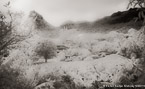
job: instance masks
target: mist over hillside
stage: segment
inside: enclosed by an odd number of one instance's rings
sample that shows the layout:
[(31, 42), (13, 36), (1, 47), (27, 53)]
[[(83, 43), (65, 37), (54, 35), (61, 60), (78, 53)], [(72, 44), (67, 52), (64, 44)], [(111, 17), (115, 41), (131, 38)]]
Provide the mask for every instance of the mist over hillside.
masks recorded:
[[(0, 21), (0, 38), (1, 36), (0, 45), (0, 88), (5, 89), (109, 89), (124, 88), (126, 84), (126, 86), (131, 86), (144, 85), (145, 83), (145, 44), (145, 29), (143, 23), (143, 18), (138, 18), (139, 11), (142, 9), (138, 8), (132, 8), (128, 10), (120, 12), (120, 11), (114, 13), (110, 16), (105, 17), (99, 20), (93, 22), (89, 22), (85, 21), (79, 22), (68, 21), (64, 23), (59, 27), (56, 27), (48, 23), (41, 14), (35, 11), (30, 11), (28, 15), (25, 15), (25, 13), (20, 13), (14, 14), (15, 19), (12, 24), (5, 21), (3, 14)], [(7, 35), (2, 35), (5, 33)]]
[(139, 19), (138, 18), (138, 14), (140, 10), (141, 9), (136, 8), (132, 8), (126, 11), (119, 11), (114, 13), (110, 16), (107, 16), (101, 19), (97, 20), (93, 22), (81, 21), (83, 22), (72, 22), (74, 21), (70, 22), (70, 21), (61, 25), (61, 28), (66, 28), (71, 29), (75, 28), (73, 29), (78, 29), (82, 31), (95, 32), (108, 32), (112, 31), (125, 32), (125, 33), (131, 28), (133, 28), (139, 30), (143, 25), (141, 20)]
[(107, 32), (114, 31), (126, 33), (129, 29), (133, 28), (138, 30), (143, 26), (142, 21), (143, 20), (138, 19), (138, 14), (140, 10), (141, 9), (136, 8), (132, 8), (126, 11), (119, 11), (112, 14), (111, 16), (107, 16), (103, 18), (92, 22), (84, 21), (74, 22), (76, 21), (67, 21), (65, 22), (61, 25), (57, 27), (53, 26), (54, 25), (49, 24), (49, 21), (47, 21), (42, 17), (44, 16), (42, 16), (35, 11), (31, 11), (28, 17), (26, 18), (32, 21), (29, 22), (34, 23), (34, 28), (42, 30), (42, 28), (46, 30), (67, 29), (76, 29), (81, 31), (96, 32)]

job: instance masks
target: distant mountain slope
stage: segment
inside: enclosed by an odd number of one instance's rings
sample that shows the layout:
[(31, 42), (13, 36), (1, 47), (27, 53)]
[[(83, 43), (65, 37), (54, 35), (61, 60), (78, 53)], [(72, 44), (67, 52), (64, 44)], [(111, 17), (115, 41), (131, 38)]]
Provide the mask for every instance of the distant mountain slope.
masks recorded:
[(32, 24), (33, 22), (34, 28), (34, 29), (41, 30), (47, 30), (51, 31), (57, 29), (55, 27), (50, 24), (44, 19), (42, 15), (41, 15), (35, 11), (31, 11), (28, 17), (28, 20), (29, 18)]
[[(118, 31), (120, 30), (124, 32), (125, 30), (125, 32), (129, 29), (131, 28), (140, 29), (140, 28), (142, 25), (142, 21), (140, 20), (138, 20), (138, 14), (140, 9), (136, 8), (131, 9), (133, 8), (129, 9), (128, 11), (119, 12), (121, 11), (111, 14), (113, 15), (104, 18), (100, 20), (94, 22), (92, 26), (94, 28), (100, 27), (98, 28), (104, 27), (103, 31), (104, 29), (105, 31), (107, 30), (111, 31), (109, 30), (118, 30)], [(98, 29), (101, 30), (103, 29)]]
[(46, 38), (51, 36), (52, 37), (57, 36), (57, 27), (56, 27), (52, 25), (44, 19), (42, 15), (41, 15), (35, 11), (31, 11), (28, 15), (28, 16), (25, 17), (26, 22), (25, 20), (21, 27), (23, 27), (24, 30), (28, 29), (26, 30), (30, 31), (35, 34), (35, 33), (38, 34), (38, 35)]
[[(81, 22), (74, 22), (73, 26), (74, 26), (73, 28), (75, 28), (82, 31), (97, 32), (95, 31), (100, 32), (106, 32), (114, 30), (116, 30), (120, 32), (120, 31), (122, 32), (126, 32), (131, 28), (140, 29), (142, 25), (142, 21), (137, 19), (138, 18), (138, 14), (140, 10), (141, 9), (136, 8), (132, 8), (126, 11), (121, 11), (123, 12), (119, 11), (117, 12), (112, 14), (111, 16), (108, 16), (93, 22), (85, 22), (87, 21)], [(66, 23), (64, 24), (66, 25), (62, 24), (65, 26), (65, 29), (67, 24), (68, 24), (69, 27), (70, 25), (70, 23)], [(71, 24), (71, 29), (72, 27), (72, 26)], [(61, 27), (63, 27), (62, 25)]]

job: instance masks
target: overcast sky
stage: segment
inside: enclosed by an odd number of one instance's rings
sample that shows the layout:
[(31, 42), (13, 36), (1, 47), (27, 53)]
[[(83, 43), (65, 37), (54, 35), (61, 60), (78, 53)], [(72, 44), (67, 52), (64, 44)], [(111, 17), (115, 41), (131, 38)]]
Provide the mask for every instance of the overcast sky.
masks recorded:
[(28, 12), (32, 10), (35, 10), (41, 14), (42, 14), (45, 19), (51, 24), (57, 26), (64, 22), (68, 20), (77, 21), (81, 21), (85, 20), (89, 21), (93, 21), (99, 18), (101, 18), (105, 16), (107, 16), (111, 14), (116, 11), (120, 10), (124, 10), (126, 9), (128, 0), (13, 0), (16, 1), (11, 4), (13, 9), (13, 10), (17, 10), (17, 11), (21, 10), (25, 12)]

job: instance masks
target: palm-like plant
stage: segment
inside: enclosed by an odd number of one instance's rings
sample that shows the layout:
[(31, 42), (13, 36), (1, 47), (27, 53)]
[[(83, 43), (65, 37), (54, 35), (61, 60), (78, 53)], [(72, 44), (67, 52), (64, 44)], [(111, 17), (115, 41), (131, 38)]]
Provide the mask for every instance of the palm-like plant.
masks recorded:
[(137, 7), (144, 8), (145, 6), (145, 0), (130, 0), (127, 8), (130, 8), (128, 7), (133, 6), (133, 8)]
[(145, 0), (130, 0), (128, 5), (127, 8), (127, 9), (130, 8), (140, 8), (136, 10), (139, 12), (138, 15), (137, 21), (138, 20), (142, 20), (143, 18), (143, 23), (145, 23)]

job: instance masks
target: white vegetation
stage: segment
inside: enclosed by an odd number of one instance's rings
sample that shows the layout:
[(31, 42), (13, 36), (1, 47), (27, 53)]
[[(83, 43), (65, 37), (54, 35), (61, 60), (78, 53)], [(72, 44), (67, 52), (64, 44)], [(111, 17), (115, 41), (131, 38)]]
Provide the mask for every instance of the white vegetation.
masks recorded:
[[(133, 42), (133, 38), (132, 37), (128, 38), (126, 38), (126, 36), (131, 34), (124, 34), (116, 32), (110, 32), (109, 34), (95, 33), (82, 33), (74, 29), (72, 30), (63, 30), (58, 36), (54, 38), (54, 37), (45, 38), (38, 34), (36, 34), (20, 43), (17, 48), (17, 49), (12, 50), (11, 55), (6, 59), (14, 59), (13, 63), (13, 67), (18, 68), (18, 67), (29, 71), (25, 71), (26, 75), (24, 76), (32, 81), (34, 76), (36, 76), (35, 74), (39, 73), (39, 76), (44, 76), (52, 73), (55, 75), (56, 70), (58, 75), (62, 75), (66, 73), (72, 77), (73, 77), (75, 82), (78, 84), (89, 86), (93, 81), (98, 80), (98, 81), (102, 80), (106, 82), (109, 81), (113, 84), (117, 83), (118, 81), (122, 81), (118, 78), (122, 78), (124, 70), (128, 71), (132, 70), (134, 64), (137, 64), (136, 65), (140, 63), (140, 59), (135, 56), (137, 55), (132, 53), (138, 50), (134, 47), (136, 47), (136, 44), (132, 43)], [(62, 50), (52, 49), (52, 51), (58, 51), (58, 53), (53, 57), (49, 59), (48, 64), (43, 64), (47, 59), (36, 54), (35, 49), (39, 47), (39, 44), (45, 42), (51, 42), (54, 44), (47, 44), (49, 47), (57, 45), (64, 45), (68, 47), (68, 49)], [(126, 50), (127, 55), (121, 54), (120, 54), (125, 47), (129, 50), (127, 52)], [(129, 61), (130, 59), (124, 58), (126, 57), (131, 58), (135, 60)], [(45, 49), (45, 46), (43, 50), (43, 51), (49, 49), (49, 48)], [(118, 53), (119, 55), (114, 55), (111, 54), (116, 54)], [(123, 55), (124, 57), (118, 56)], [(98, 67), (92, 67), (94, 66), (92, 65), (96, 66)], [(29, 65), (26, 67), (23, 66)], [(40, 84), (38, 87), (41, 86)], [(120, 75), (120, 77), (117, 76)], [(5, 62), (8, 63), (10, 62)], [(94, 77), (97, 76), (99, 77)]]
[[(113, 84), (115, 84), (119, 82), (122, 76), (127, 76), (124, 74), (129, 72), (127, 71), (132, 71), (135, 65), (140, 63), (140, 59), (141, 59), (139, 54), (140, 47), (143, 47), (144, 41), (143, 39), (144, 35), (137, 35), (141, 33), (141, 32), (133, 29), (129, 30), (128, 33), (125, 34), (114, 31), (104, 34), (106, 33), (87, 33), (81, 32), (76, 29), (67, 30), (67, 29), (54, 30), (47, 28), (50, 26), (42, 27), (46, 29), (41, 29), (41, 31), (34, 27), (35, 28), (31, 27), (37, 24), (32, 24), (30, 25), (26, 25), (26, 28), (27, 27), (25, 31), (29, 33), (30, 32), (28, 38), (19, 43), (14, 45), (14, 49), (10, 50), (10, 54), (6, 59), (5, 57), (6, 61), (2, 64), (12, 64), (13, 69), (14, 68), (19, 68), (24, 71), (24, 75), (28, 80), (32, 81), (37, 84), (37, 78), (50, 74), (56, 75), (60, 76), (61, 75), (67, 74), (74, 78), (74, 80), (77, 84), (81, 84), (86, 86), (90, 86), (91, 83), (96, 80), (99, 81), (103, 80), (101, 81), (107, 82)], [(62, 45), (67, 47), (67, 49), (59, 50), (57, 48), (58, 45)], [(20, 33), (23, 33), (23, 30), (19, 30)], [(47, 61), (47, 60), (51, 60), (46, 63), (43, 63)], [(34, 22), (38, 18), (34, 18)], [(135, 73), (139, 77), (139, 73)], [(20, 29), (25, 29), (25, 26), (22, 28)], [(143, 41), (143, 42), (139, 42), (140, 40)], [(47, 57), (49, 56), (54, 56), (52, 57)], [(42, 83), (42, 85), (44, 84), (46, 83)], [(132, 60), (129, 59), (134, 59)]]

